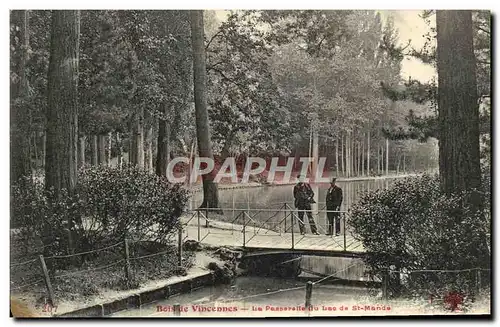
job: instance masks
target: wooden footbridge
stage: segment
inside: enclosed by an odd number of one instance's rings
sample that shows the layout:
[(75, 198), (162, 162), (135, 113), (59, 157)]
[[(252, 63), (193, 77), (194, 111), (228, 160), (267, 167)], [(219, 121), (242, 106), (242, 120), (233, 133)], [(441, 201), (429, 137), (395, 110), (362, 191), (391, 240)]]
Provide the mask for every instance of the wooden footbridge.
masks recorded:
[(321, 256), (348, 257), (360, 257), (365, 251), (361, 243), (352, 237), (349, 226), (349, 213), (344, 211), (337, 211), (341, 221), (341, 230), (340, 235), (326, 235), (328, 229), (327, 220), (327, 211), (324, 206), (318, 210), (312, 211), (318, 231), (321, 235), (315, 235), (310, 232), (306, 213), (304, 217), (307, 232), (304, 236), (300, 233), (298, 224), (299, 219), (297, 210), (286, 203), (276, 209), (248, 209), (222, 208), (224, 215), (219, 215), (205, 208), (192, 210), (189, 214), (181, 219), (182, 225), (182, 240), (191, 239), (196, 240), (203, 244), (211, 246), (223, 246), (241, 248), (247, 256), (270, 254), (297, 254)]

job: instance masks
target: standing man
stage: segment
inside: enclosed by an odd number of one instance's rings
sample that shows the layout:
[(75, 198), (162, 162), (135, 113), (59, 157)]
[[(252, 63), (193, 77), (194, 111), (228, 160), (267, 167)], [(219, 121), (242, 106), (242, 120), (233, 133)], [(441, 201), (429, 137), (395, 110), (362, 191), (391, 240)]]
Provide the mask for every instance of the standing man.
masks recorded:
[(308, 183), (305, 183), (305, 177), (298, 175), (299, 182), (295, 186), (293, 191), (295, 200), (295, 206), (298, 210), (299, 224), (301, 235), (305, 235), (305, 226), (303, 218), (304, 218), (304, 212), (306, 210), (309, 221), (311, 232), (316, 235), (319, 235), (312, 215), (311, 208), (311, 203), (314, 203), (314, 193), (311, 187)]
[[(333, 235), (333, 225), (335, 225), (335, 234), (337, 237), (340, 233), (340, 213), (338, 212), (342, 203), (343, 197), (342, 193), (342, 189), (335, 184), (337, 178), (333, 178), (330, 187), (327, 192), (326, 199), (327, 212), (328, 222), (328, 233), (325, 235)], [(336, 212), (329, 212), (334, 211)]]

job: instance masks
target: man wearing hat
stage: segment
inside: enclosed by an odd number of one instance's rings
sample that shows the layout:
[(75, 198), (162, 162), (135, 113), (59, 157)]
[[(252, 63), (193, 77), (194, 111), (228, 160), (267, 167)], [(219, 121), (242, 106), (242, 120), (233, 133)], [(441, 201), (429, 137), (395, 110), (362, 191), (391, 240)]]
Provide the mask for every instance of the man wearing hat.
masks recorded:
[[(326, 202), (328, 222), (328, 231), (327, 235), (333, 235), (333, 227), (335, 224), (335, 234), (336, 236), (340, 234), (340, 213), (338, 212), (342, 203), (343, 197), (342, 193), (342, 189), (335, 184), (337, 178), (333, 178), (330, 187), (327, 192), (326, 198)], [(334, 210), (336, 212), (330, 212)]]
[(305, 233), (305, 226), (303, 218), (304, 218), (304, 210), (307, 214), (312, 234), (319, 235), (312, 215), (311, 208), (311, 203), (314, 203), (314, 193), (310, 185), (305, 182), (305, 178), (301, 175), (297, 175), (299, 182), (295, 185), (294, 190), (295, 206), (298, 210), (299, 224), (299, 228), (302, 235), (306, 234)]

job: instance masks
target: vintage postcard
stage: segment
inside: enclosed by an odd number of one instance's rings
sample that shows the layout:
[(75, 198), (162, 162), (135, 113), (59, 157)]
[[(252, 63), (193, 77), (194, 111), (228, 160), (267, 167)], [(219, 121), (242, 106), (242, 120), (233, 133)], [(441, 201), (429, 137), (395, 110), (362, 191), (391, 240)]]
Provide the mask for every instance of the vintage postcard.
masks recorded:
[(13, 318), (107, 317), (111, 318), (256, 317), (464, 316), (491, 317), (491, 11), (484, 10), (10, 10), (10, 311)]

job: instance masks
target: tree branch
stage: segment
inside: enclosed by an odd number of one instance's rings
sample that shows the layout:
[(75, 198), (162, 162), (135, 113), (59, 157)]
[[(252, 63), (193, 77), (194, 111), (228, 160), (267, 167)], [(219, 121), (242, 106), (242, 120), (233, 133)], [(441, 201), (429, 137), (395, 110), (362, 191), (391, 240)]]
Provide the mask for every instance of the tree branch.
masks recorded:
[(484, 60), (476, 59), (476, 62), (479, 63), (487, 65), (491, 65), (491, 62), (486, 60)]
[(223, 31), (221, 30), (220, 30), (215, 34), (214, 34), (205, 47), (205, 51), (208, 51), (208, 49), (211, 43), (216, 37), (222, 33), (223, 35)]
[(230, 82), (234, 84), (240, 88), (243, 88), (243, 86), (241, 85), (233, 79), (228, 77), (220, 70), (212, 66), (213, 67), (209, 67), (211, 68), (206, 70), (212, 70), (218, 73), (222, 76), (221, 77)]
[(482, 31), (487, 34), (490, 35), (491, 33), (490, 31), (485, 29), (479, 25), (475, 26), (481, 31)]

